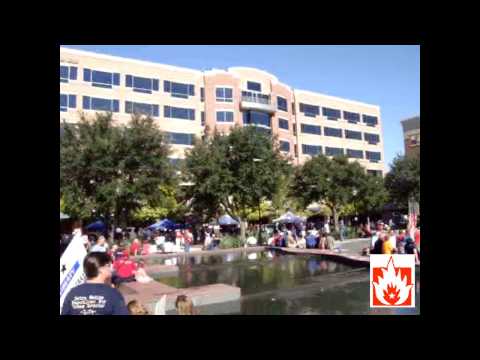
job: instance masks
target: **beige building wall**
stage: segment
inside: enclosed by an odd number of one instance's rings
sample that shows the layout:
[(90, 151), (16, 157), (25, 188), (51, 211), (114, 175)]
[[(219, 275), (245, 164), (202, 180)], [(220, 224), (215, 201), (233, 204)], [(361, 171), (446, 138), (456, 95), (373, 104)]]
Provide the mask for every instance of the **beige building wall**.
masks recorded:
[[(346, 154), (346, 149), (360, 150), (364, 151), (364, 159), (351, 159), (351, 161), (357, 161), (369, 170), (380, 170), (385, 173), (385, 164), (384, 159), (382, 126), (380, 110), (378, 106), (363, 103), (296, 89), (294, 92), (295, 96), (296, 116), (298, 140), (299, 144), (319, 145), (322, 146), (322, 152), (325, 153), (325, 148), (330, 147), (343, 148)], [(320, 114), (314, 118), (305, 116), (300, 110), (300, 103), (312, 105), (320, 107)], [(341, 110), (342, 118), (335, 120), (330, 120), (322, 115), (322, 107)], [(321, 135), (303, 134), (301, 128), (301, 123), (315, 125), (321, 127)], [(349, 122), (343, 118), (343, 110), (360, 114), (360, 122), (355, 124)], [(370, 145), (367, 141), (363, 140), (363, 133), (379, 134), (380, 142), (375, 145)], [(362, 122), (362, 114), (374, 116), (378, 117), (378, 124), (374, 127), (369, 126)], [(343, 138), (325, 136), (325, 127), (342, 129)], [(373, 163), (366, 159), (366, 151), (381, 152), (381, 161), (377, 163)], [(358, 131), (362, 133), (362, 140), (348, 139), (345, 136), (345, 130)], [(301, 145), (299, 145), (299, 163), (301, 164), (310, 159), (310, 155), (303, 155)]]
[[(365, 159), (351, 161), (358, 161), (368, 169), (385, 171), (382, 126), (379, 106), (372, 105), (301, 90), (294, 90), (287, 85), (280, 83), (275, 76), (259, 69), (244, 67), (232, 67), (227, 70), (212, 70), (203, 72), (184, 68), (64, 48), (60, 49), (60, 64), (77, 67), (77, 80), (71, 80), (67, 83), (60, 83), (60, 93), (65, 94), (73, 94), (77, 96), (75, 109), (70, 109), (66, 112), (60, 112), (60, 121), (75, 122), (79, 120), (80, 112), (84, 111), (87, 116), (93, 116), (95, 111), (82, 109), (82, 97), (87, 96), (119, 100), (119, 112), (113, 114), (114, 121), (119, 124), (126, 124), (132, 115), (125, 113), (125, 101), (129, 101), (159, 105), (159, 117), (153, 117), (155, 122), (162, 131), (188, 133), (201, 137), (205, 132), (205, 128), (226, 133), (235, 125), (243, 126), (241, 106), (243, 90), (247, 91), (247, 81), (259, 82), (262, 86), (261, 93), (271, 96), (271, 103), (275, 110), (271, 117), (271, 126), (272, 134), (277, 136), (278, 140), (289, 141), (291, 150), (285, 154), (295, 165), (304, 163), (310, 156), (302, 154), (302, 144), (321, 145), (324, 154), (326, 146), (377, 152), (381, 152), (381, 162), (372, 163)], [(361, 118), (359, 124), (351, 124), (342, 118), (336, 121), (325, 119), (321, 113), (321, 107), (328, 107), (345, 111), (376, 116), (378, 120), (377, 126), (371, 127), (363, 123)], [(83, 81), (83, 68), (116, 73), (120, 73), (120, 85), (109, 89), (100, 88)], [(126, 88), (126, 74), (159, 80), (159, 90), (148, 94), (134, 92), (132, 88)], [(164, 92), (164, 80), (181, 83), (194, 84), (196, 93), (187, 99), (172, 97), (170, 93)], [(170, 106), (195, 109), (195, 120), (172, 119), (164, 117), (164, 106)], [(352, 140), (344, 138), (327, 137), (323, 134), (325, 126), (362, 132), (362, 140)], [(216, 87), (231, 87), (233, 92), (233, 102), (216, 102)], [(315, 105), (320, 107), (320, 115), (315, 118), (305, 117), (299, 110), (299, 103)], [(216, 111), (234, 111), (234, 123), (216, 122)], [(301, 123), (321, 126), (322, 135), (301, 134)], [(172, 145), (172, 158), (184, 158), (185, 149), (192, 147), (185, 145)], [(363, 132), (378, 134), (381, 141), (376, 145), (369, 145), (363, 138)], [(277, 110), (277, 95), (287, 99), (287, 111)], [(279, 118), (286, 119), (289, 124), (289, 130), (279, 129)], [(205, 112), (205, 127), (201, 123), (201, 111)], [(201, 102), (201, 88), (204, 88), (205, 100)], [(298, 157), (294, 156), (297, 147)]]

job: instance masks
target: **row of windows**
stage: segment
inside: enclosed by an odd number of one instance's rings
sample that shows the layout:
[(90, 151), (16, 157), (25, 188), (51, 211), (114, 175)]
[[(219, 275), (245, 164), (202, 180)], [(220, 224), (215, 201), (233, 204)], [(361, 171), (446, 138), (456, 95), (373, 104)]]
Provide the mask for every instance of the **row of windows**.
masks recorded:
[(132, 88), (136, 92), (147, 93), (151, 94), (153, 90), (154, 91), (159, 91), (159, 80), (157, 79), (147, 78), (130, 75), (126, 75), (126, 87)]
[(192, 145), (194, 144), (194, 140), (195, 134), (189, 133), (188, 133), (167, 132), (167, 135), (169, 140), (171, 144), (184, 145)]
[[(308, 155), (314, 156), (322, 153), (322, 146), (316, 145), (302, 144), (302, 153)], [(345, 151), (343, 148), (329, 147), (325, 147), (325, 156), (336, 156), (345, 155)], [(350, 158), (363, 159), (364, 157), (364, 153), (362, 150), (346, 149), (346, 156)], [(365, 151), (365, 158), (373, 162), (377, 162), (381, 160), (381, 152), (375, 152)]]
[[(300, 110), (305, 116), (310, 117), (317, 117), (320, 113), (320, 107), (318, 106), (307, 104), (301, 103), (299, 104)], [(332, 108), (322, 107), (322, 115), (326, 117), (330, 120), (337, 120), (341, 118), (341, 110)], [(358, 113), (343, 111), (343, 119), (344, 119), (351, 123), (356, 123), (360, 122), (360, 114)], [(363, 122), (369, 126), (376, 126), (378, 123), (378, 117), (370, 115), (362, 114), (362, 118)]]
[[(84, 96), (82, 101), (83, 109), (90, 110), (107, 111), (117, 113), (119, 112), (119, 100), (98, 98), (94, 97)], [(135, 113), (148, 115), (158, 117), (159, 115), (159, 105), (125, 101), (125, 113)], [(195, 120), (195, 110), (191, 109), (166, 106), (164, 108), (164, 117), (169, 118), (185, 119), (190, 120)], [(72, 95), (60, 94), (60, 111), (67, 111), (67, 108), (76, 108), (76, 95)]]
[[(321, 127), (316, 125), (306, 124), (301, 123), (301, 132), (308, 134), (321, 135)], [(326, 127), (324, 127), (324, 135), (334, 137), (343, 137), (342, 133), (342, 129)], [(380, 142), (380, 138), (378, 134), (364, 133), (364, 140), (371, 144), (376, 144)], [(350, 139), (362, 140), (362, 133), (358, 131), (345, 130), (345, 138)]]
[(195, 110), (193, 109), (183, 108), (168, 106), (164, 106), (164, 117), (167, 118), (172, 118), (188, 120), (195, 120)]
[[(120, 85), (120, 75), (119, 73), (94, 70), (88, 68), (84, 68), (83, 75), (83, 80), (86, 82), (90, 82), (92, 86), (107, 88)], [(159, 91), (159, 79), (149, 78), (126, 74), (125, 77), (125, 86), (133, 89), (133, 91), (145, 93), (151, 93), (154, 91)], [(164, 91), (171, 94), (174, 97), (189, 98), (187, 97), (195, 95), (194, 85), (174, 82), (164, 80)], [(77, 67), (60, 65), (60, 82), (66, 82), (77, 79)]]

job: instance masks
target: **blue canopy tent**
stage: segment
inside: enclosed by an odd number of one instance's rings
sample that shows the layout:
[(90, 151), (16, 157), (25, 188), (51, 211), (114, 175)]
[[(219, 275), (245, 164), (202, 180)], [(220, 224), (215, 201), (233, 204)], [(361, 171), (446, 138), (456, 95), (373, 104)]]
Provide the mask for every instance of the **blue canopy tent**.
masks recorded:
[(232, 216), (226, 215), (222, 215), (218, 220), (219, 225), (238, 225), (238, 222), (231, 217)]
[(104, 233), (105, 232), (107, 228), (105, 224), (101, 221), (100, 220), (86, 226), (85, 229), (88, 231), (96, 232), (100, 232)]
[(274, 223), (289, 224), (293, 223), (295, 224), (300, 223), (305, 221), (305, 219), (301, 217), (295, 215), (291, 212), (287, 212), (279, 218), (273, 220)]
[(168, 219), (163, 219), (149, 226), (147, 229), (150, 230), (154, 231), (159, 230), (174, 230), (177, 228), (177, 224), (176, 224), (172, 221)]

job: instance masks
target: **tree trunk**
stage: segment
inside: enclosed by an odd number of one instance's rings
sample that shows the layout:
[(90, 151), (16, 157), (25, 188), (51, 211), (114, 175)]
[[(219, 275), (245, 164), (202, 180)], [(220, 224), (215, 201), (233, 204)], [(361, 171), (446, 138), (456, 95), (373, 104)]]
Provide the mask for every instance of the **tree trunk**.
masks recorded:
[(334, 207), (332, 207), (332, 213), (334, 220), (334, 228), (337, 233), (339, 232), (339, 217), (337, 209)]
[(246, 230), (247, 222), (240, 218), (239, 217), (240, 227), (240, 237), (243, 243), (246, 243)]

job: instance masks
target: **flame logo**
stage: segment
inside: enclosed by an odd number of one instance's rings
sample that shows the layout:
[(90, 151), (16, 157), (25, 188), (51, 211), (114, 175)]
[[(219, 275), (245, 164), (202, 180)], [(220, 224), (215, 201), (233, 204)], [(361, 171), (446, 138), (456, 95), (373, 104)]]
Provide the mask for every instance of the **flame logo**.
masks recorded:
[(374, 289), (376, 297), (381, 303), (388, 306), (401, 305), (406, 301), (411, 291), (413, 285), (407, 285), (407, 276), (401, 277), (400, 270), (394, 266), (393, 257), (391, 257), (386, 268), (381, 268), (382, 276), (378, 276), (377, 281), (379, 282), (373, 282)]

